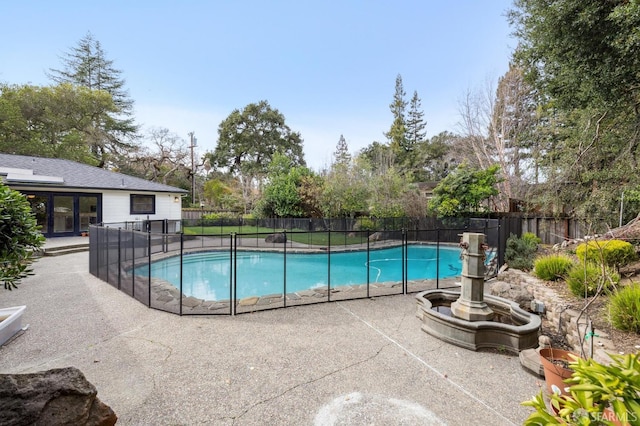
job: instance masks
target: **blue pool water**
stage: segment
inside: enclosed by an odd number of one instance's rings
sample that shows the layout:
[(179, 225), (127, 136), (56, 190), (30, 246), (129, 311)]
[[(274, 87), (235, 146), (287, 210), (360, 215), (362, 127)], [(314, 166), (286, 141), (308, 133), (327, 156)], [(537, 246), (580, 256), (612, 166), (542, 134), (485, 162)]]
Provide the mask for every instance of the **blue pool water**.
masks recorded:
[[(367, 270), (370, 283), (396, 281), (402, 281), (402, 249), (398, 247), (370, 251), (368, 265), (366, 251), (319, 253), (286, 253), (286, 292), (290, 293), (320, 286), (327, 286), (329, 273), (332, 287), (367, 283)], [(230, 299), (230, 278), (233, 268), (230, 252), (211, 252), (187, 254), (183, 256), (183, 294), (207, 300), (219, 300)], [(284, 253), (237, 251), (237, 298), (284, 293)], [(437, 247), (433, 246), (413, 245), (407, 247), (407, 276), (409, 280), (436, 278)], [(180, 257), (172, 257), (154, 262), (151, 267), (151, 275), (171, 283), (180, 288)], [(460, 249), (451, 247), (439, 247), (440, 262), (439, 273), (440, 278), (460, 276), (461, 270)], [(136, 268), (136, 274), (148, 276), (148, 267)]]

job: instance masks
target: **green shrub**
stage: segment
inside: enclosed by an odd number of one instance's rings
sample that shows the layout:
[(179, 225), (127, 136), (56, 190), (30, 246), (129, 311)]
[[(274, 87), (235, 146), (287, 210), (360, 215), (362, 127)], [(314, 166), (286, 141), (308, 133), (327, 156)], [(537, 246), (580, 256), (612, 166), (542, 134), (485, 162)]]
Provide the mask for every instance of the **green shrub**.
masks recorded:
[(525, 233), (522, 237), (518, 237), (512, 233), (506, 241), (505, 260), (509, 267), (526, 271), (531, 270), (533, 266), (534, 257), (537, 250), (537, 246), (540, 241), (540, 239), (531, 233)]
[(637, 255), (632, 244), (628, 242), (620, 240), (591, 240), (586, 243), (579, 244), (576, 250), (576, 255), (581, 261), (586, 262), (604, 263), (606, 265), (613, 266), (618, 268), (627, 264), (637, 259)]
[(555, 281), (560, 279), (564, 279), (568, 272), (572, 267), (574, 263), (570, 257), (560, 254), (553, 254), (551, 255), (544, 256), (537, 258), (534, 262), (534, 273), (538, 278), (549, 281)]
[(618, 329), (640, 333), (640, 284), (633, 284), (633, 285), (625, 287), (616, 292), (609, 298), (608, 305), (611, 324)]
[(566, 280), (570, 290), (576, 297), (586, 297), (595, 295), (600, 285), (602, 285), (603, 289), (607, 290), (620, 281), (620, 276), (616, 271), (609, 267), (605, 266), (604, 268), (597, 264), (592, 262), (582, 263), (583, 264), (575, 263), (569, 271)]
[(213, 212), (211, 213), (203, 214), (202, 219), (207, 220), (229, 219), (238, 219), (238, 215), (236, 213), (228, 212)]
[(376, 230), (377, 226), (375, 220), (370, 218), (371, 217), (364, 216), (359, 218), (358, 219), (354, 227), (355, 232), (356, 231), (368, 231), (366, 230), (372, 231)]
[(541, 239), (536, 235), (533, 233), (529, 232), (525, 232), (521, 237), (522, 240), (531, 245), (537, 247), (537, 245), (541, 243)]
[(0, 280), (6, 289), (16, 288), (21, 279), (32, 273), (31, 267), (33, 250), (41, 247), (45, 240), (40, 232), (35, 218), (31, 210), (31, 206), (24, 195), (9, 188), (0, 182)]

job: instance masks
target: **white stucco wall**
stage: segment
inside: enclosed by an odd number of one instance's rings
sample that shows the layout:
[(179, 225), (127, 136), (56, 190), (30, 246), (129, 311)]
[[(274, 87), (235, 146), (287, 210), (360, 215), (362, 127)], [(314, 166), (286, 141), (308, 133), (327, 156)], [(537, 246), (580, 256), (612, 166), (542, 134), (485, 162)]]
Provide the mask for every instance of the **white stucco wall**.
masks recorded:
[(134, 191), (130, 192), (126, 191), (103, 191), (102, 207), (103, 213), (103, 223), (110, 223), (132, 221), (139, 221), (149, 219), (153, 220), (158, 219), (181, 220), (181, 194), (177, 193), (156, 193), (156, 213), (148, 215), (144, 214), (130, 215), (130, 194), (150, 194), (144, 192)]
[[(52, 188), (29, 186), (30, 187), (23, 186), (15, 189), (22, 192), (34, 191), (35, 192), (53, 192), (62, 194), (66, 192), (74, 193), (97, 194), (102, 194), (102, 221), (106, 224), (148, 220), (159, 220), (163, 219), (180, 221), (182, 216), (181, 205), (182, 193), (156, 193), (141, 191), (105, 190), (79, 190), (75, 188), (68, 189), (62, 188)], [(156, 196), (156, 213), (152, 215), (141, 214), (135, 215), (130, 214), (130, 194), (142, 194), (146, 195), (153, 194)]]

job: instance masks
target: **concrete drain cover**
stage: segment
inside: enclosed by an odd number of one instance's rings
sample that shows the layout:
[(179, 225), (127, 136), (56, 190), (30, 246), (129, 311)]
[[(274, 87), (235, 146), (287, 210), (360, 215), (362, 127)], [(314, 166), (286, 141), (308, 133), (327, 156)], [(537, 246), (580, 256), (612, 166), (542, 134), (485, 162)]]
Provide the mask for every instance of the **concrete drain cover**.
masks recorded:
[(446, 425), (435, 414), (422, 406), (413, 402), (380, 396), (362, 394), (358, 392), (354, 392), (336, 398), (319, 410), (314, 419), (314, 426), (365, 425), (395, 426), (406, 425)]

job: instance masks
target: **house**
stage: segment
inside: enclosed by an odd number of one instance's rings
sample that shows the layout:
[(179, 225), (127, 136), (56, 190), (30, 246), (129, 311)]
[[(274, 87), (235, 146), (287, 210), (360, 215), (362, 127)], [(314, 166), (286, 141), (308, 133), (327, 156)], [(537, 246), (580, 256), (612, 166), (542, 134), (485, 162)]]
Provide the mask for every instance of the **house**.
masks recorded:
[(125, 222), (166, 219), (180, 222), (181, 216), (181, 197), (189, 191), (106, 170), (69, 160), (5, 154), (0, 154), (0, 179), (9, 187), (26, 195), (30, 203), (45, 237), (72, 236), (87, 232), (90, 224), (121, 224)]

